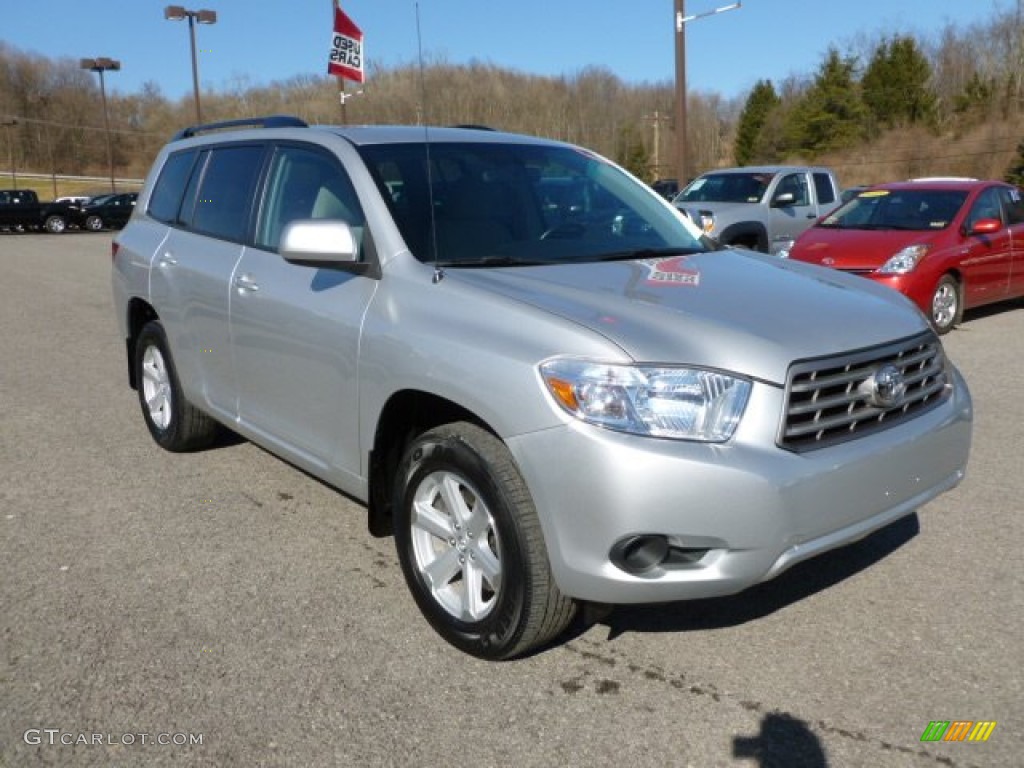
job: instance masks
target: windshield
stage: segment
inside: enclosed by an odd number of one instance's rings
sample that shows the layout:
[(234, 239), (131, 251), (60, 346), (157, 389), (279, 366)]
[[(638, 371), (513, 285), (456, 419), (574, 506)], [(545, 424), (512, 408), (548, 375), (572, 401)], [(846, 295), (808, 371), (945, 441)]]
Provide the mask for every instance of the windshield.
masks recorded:
[(713, 173), (704, 175), (691, 182), (677, 197), (674, 202), (712, 202), (735, 203), (759, 203), (775, 174), (766, 172), (752, 172), (750, 173)]
[(926, 231), (945, 229), (952, 222), (967, 198), (967, 191), (943, 190), (879, 190), (861, 192), (824, 219), (819, 226), (827, 228), (848, 229)]
[(637, 258), (710, 250), (698, 231), (648, 189), (598, 156), (573, 147), (499, 143), (430, 143), (429, 190), (425, 144), (370, 145), (359, 150), (412, 254), (421, 261), (447, 266), (511, 266)]

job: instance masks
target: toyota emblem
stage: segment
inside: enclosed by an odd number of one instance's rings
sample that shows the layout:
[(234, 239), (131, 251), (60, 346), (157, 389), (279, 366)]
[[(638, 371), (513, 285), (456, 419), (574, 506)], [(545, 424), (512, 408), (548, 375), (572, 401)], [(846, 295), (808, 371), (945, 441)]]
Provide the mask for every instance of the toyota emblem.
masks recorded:
[(870, 400), (873, 405), (883, 408), (891, 408), (897, 406), (902, 400), (906, 392), (906, 383), (902, 371), (894, 365), (886, 364), (876, 371), (870, 383)]

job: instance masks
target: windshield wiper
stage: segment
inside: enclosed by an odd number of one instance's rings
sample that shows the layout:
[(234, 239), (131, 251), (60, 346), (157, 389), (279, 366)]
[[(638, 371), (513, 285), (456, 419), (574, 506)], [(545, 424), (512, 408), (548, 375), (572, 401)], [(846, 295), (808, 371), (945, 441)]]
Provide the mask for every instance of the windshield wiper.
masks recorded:
[(665, 247), (661, 248), (650, 248), (613, 252), (588, 258), (587, 260), (606, 262), (669, 257), (673, 256), (688, 255), (706, 252), (702, 249), (689, 247)]
[(517, 266), (538, 266), (550, 264), (550, 261), (543, 261), (523, 259), (507, 256), (492, 255), (476, 259), (468, 260), (441, 260), (437, 262), (438, 266), (446, 268), (471, 268)]

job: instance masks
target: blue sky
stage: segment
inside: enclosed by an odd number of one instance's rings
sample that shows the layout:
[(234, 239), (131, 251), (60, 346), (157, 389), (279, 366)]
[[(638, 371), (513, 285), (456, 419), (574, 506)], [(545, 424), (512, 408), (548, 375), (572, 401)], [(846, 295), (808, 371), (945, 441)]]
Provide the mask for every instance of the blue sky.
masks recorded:
[[(672, 81), (674, 69), (673, 0), (512, 0), (419, 0), (424, 53), (456, 63), (485, 62), (533, 74), (569, 75), (591, 65), (605, 66), (629, 83)], [(719, 92), (726, 97), (741, 96), (762, 76), (778, 81), (791, 74), (812, 74), (830, 44), (843, 49), (861, 37), (869, 39), (898, 32), (932, 37), (948, 23), (963, 26), (990, 19), (996, 11), (1016, 7), (1016, 0), (744, 0), (742, 8), (687, 24), (688, 81), (691, 89)], [(109, 57), (121, 60), (123, 71), (107, 75), (108, 89), (124, 92), (137, 91), (146, 80), (157, 83), (166, 97), (176, 99), (192, 93), (187, 23), (163, 20), (164, 0), (2, 0), (0, 40), (17, 48), (55, 58)], [(217, 10), (218, 24), (197, 27), (200, 77), (203, 87), (222, 90), (244, 85), (258, 85), (300, 74), (325, 74), (331, 28), (331, 0), (188, 0), (186, 8)], [(385, 68), (416, 61), (416, 0), (343, 0), (343, 7), (364, 30), (367, 60)], [(701, 13), (727, 4), (731, 0), (686, 0), (687, 13)]]

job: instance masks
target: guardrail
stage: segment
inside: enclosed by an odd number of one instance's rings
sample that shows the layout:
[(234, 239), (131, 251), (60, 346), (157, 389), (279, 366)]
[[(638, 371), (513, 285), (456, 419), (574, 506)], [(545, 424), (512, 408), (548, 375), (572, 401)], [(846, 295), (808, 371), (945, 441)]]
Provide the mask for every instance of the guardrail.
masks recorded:
[[(55, 197), (93, 192), (97, 194), (110, 191), (111, 181), (110, 176), (77, 175), (25, 172), (15, 169), (0, 169), (0, 188), (34, 189), (42, 197)], [(115, 177), (114, 181), (115, 191), (136, 191), (141, 188), (144, 178)]]

